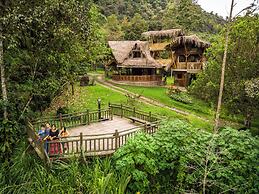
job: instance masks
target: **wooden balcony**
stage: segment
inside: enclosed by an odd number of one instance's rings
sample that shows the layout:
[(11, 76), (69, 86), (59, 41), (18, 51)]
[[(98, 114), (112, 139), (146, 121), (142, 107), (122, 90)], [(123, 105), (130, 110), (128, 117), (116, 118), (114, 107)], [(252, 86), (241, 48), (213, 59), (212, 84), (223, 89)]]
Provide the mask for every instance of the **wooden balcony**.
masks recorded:
[(112, 75), (112, 79), (115, 81), (119, 81), (134, 82), (161, 82), (162, 80), (162, 76), (160, 75)]
[(173, 67), (174, 71), (187, 71), (189, 73), (197, 73), (201, 71), (202, 69), (203, 63), (201, 62), (179, 62)]

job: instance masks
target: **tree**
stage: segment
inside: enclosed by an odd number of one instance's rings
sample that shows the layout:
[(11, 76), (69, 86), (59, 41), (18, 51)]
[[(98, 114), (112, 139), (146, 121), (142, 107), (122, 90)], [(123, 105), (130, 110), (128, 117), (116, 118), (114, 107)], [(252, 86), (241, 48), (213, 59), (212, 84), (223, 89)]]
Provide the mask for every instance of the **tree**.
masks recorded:
[(3, 58), (3, 45), (2, 32), (2, 28), (0, 25), (0, 64), (1, 80), (1, 85), (3, 101), (3, 109), (4, 119), (7, 119), (7, 90), (6, 86), (5, 71), (4, 63)]
[[(78, 74), (86, 72), (86, 67), (97, 63), (105, 57), (107, 53), (105, 38), (100, 25), (101, 16), (96, 7), (90, 1), (78, 1), (74, 0), (68, 1), (62, 0), (26, 1), (14, 0), (5, 5), (5, 12), (1, 12), (0, 22), (2, 26), (2, 35), (0, 40), (3, 40), (3, 56), (0, 57), (1, 67), (5, 68), (5, 76), (3, 76), (3, 72), (1, 68), (1, 74), (8, 82), (1, 81), (7, 84), (8, 100), (8, 118), (10, 122), (0, 122), (0, 132), (8, 136), (12, 132), (12, 140), (1, 136), (1, 147), (7, 147), (11, 150), (16, 138), (22, 133), (23, 122), (26, 117), (30, 118), (34, 118), (44, 110), (51, 102), (53, 98), (59, 94), (64, 88), (64, 86), (69, 84), (73, 85)], [(18, 122), (21, 124), (19, 127), (11, 127)], [(7, 103), (3, 103), (5, 108)], [(4, 152), (8, 149), (3, 148)], [(14, 131), (10, 130), (14, 128)]]
[(135, 14), (133, 18), (130, 20), (129, 25), (125, 32), (125, 39), (128, 40), (140, 40), (141, 38), (141, 34), (146, 31), (148, 30), (148, 25), (145, 20), (144, 20), (140, 14)]
[(181, 27), (178, 23), (178, 21), (176, 17), (178, 13), (177, 6), (174, 2), (169, 2), (167, 5), (162, 21), (163, 21), (163, 28), (166, 29), (176, 28)]
[[(258, 15), (246, 15), (248, 16), (238, 18), (232, 22), (229, 34), (228, 57), (226, 63), (224, 86), (224, 94), (222, 99), (224, 110), (233, 115), (242, 115), (245, 119), (245, 123), (249, 124), (249, 120), (251, 121), (259, 109), (259, 104), (257, 98), (251, 98), (247, 92), (248, 83), (253, 83), (259, 76), (259, 71), (257, 66), (258, 62), (258, 38), (257, 34), (258, 28)], [(191, 92), (196, 95), (196, 96), (214, 104), (217, 104), (217, 99), (220, 83), (221, 68), (222, 58), (224, 55), (224, 45), (225, 41), (224, 36), (226, 32), (224, 29), (221, 34), (211, 38), (212, 46), (207, 50), (208, 63), (205, 70), (199, 75), (197, 80), (191, 85)]]
[(104, 26), (104, 30), (105, 30), (107, 35), (107, 39), (110, 41), (115, 40), (123, 40), (124, 36), (124, 31), (123, 33), (122, 28), (120, 22), (117, 17), (117, 16), (113, 14), (107, 17), (107, 22)]
[[(222, 98), (224, 85), (225, 69), (227, 57), (228, 47), (229, 36), (230, 28), (230, 23), (232, 19), (232, 14), (234, 6), (234, 0), (232, 0), (230, 14), (228, 18), (228, 23), (226, 27), (226, 34), (225, 47), (223, 61), (222, 66), (221, 77), (219, 93), (217, 108), (216, 112), (215, 125), (214, 130), (217, 131), (219, 126), (219, 121), (221, 106), (222, 102)], [(245, 8), (238, 13), (240, 13), (246, 10), (250, 10), (251, 8), (255, 6), (254, 2), (252, 5), (246, 8)], [(248, 111), (247, 113), (246, 111), (246, 117), (249, 121), (250, 119), (250, 112), (252, 111)], [(249, 127), (250, 124), (246, 126)]]
[[(7, 118), (7, 104), (8, 100), (7, 95), (6, 78), (5, 71), (4, 59), (3, 42), (3, 26), (1, 21), (0, 24), (0, 68), (1, 82), (1, 86), (3, 102), (3, 114), (5, 121)], [(0, 5), (0, 9), (2, 10), (0, 15), (1, 19), (5, 13), (6, 15), (7, 10), (6, 9), (9, 3), (9, 1), (7, 0), (6, 1), (2, 1)]]
[(214, 129), (216, 133), (219, 127), (219, 119), (221, 106), (222, 100), (223, 90), (224, 86), (225, 70), (226, 62), (227, 58), (228, 46), (229, 36), (230, 26), (229, 26), (232, 19), (232, 15), (234, 6), (234, 0), (232, 0), (231, 6), (230, 13), (228, 20), (228, 24), (226, 26), (226, 33), (225, 46), (223, 60), (221, 73), (221, 77), (219, 93), (217, 108), (216, 113), (215, 121), (215, 125)]
[(256, 192), (257, 186), (257, 159), (259, 142), (257, 137), (252, 137), (249, 132), (240, 132), (235, 129), (227, 128), (223, 129), (217, 134), (210, 133), (199, 129), (195, 129), (190, 125), (182, 121), (176, 120), (163, 123), (159, 130), (153, 135), (143, 134), (138, 134), (114, 154), (113, 159), (115, 160), (116, 168), (121, 172), (127, 169), (131, 173), (132, 180), (129, 185), (130, 192), (133, 193), (139, 191), (145, 193), (222, 193), (228, 192), (235, 193), (252, 193)]
[(87, 52), (85, 60), (86, 64), (91, 65), (96, 71), (96, 67), (98, 63), (102, 63), (103, 65), (103, 61), (109, 56), (110, 52), (110, 51), (107, 47), (107, 39), (106, 35), (101, 26), (103, 19), (103, 15), (99, 13), (99, 9), (94, 5), (92, 5), (88, 15), (89, 25), (90, 32), (88, 38), (87, 37), (86, 48)]

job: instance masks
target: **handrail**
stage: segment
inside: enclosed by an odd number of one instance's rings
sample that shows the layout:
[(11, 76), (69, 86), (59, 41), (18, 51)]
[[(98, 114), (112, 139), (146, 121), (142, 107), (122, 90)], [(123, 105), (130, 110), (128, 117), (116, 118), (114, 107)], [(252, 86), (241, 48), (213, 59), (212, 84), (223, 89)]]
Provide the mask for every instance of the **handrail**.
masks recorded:
[[(114, 104), (110, 103), (110, 105), (113, 107), (117, 107), (115, 108), (122, 106), (119, 104)], [(148, 115), (148, 113), (140, 110), (136, 110), (136, 112), (140, 112), (139, 113)], [(134, 109), (133, 108), (128, 106), (122, 105), (123, 108), (128, 108), (130, 110)], [(152, 113), (152, 116), (159, 117), (161, 117), (159, 115)]]
[(34, 129), (32, 124), (29, 122), (27, 122), (27, 133), (29, 142), (33, 147), (41, 159), (48, 164), (49, 164), (50, 160), (48, 154), (47, 154), (45, 149), (44, 148), (44, 142), (40, 141)]
[[(40, 119), (36, 119), (30, 120), (31, 123), (40, 122), (43, 120), (58, 119), (59, 119), (59, 116), (49, 116), (47, 117), (41, 117)], [(79, 114), (87, 114), (87, 111), (83, 111), (85, 112), (75, 112), (66, 114), (62, 114), (62, 117), (68, 117), (73, 116)], [(95, 113), (100, 112), (97, 110), (93, 110), (95, 111), (89, 111), (89, 113)], [(106, 111), (109, 109), (103, 109), (101, 111)]]
[(201, 62), (178, 62), (178, 64), (177, 62), (173, 68), (174, 69), (179, 69), (194, 70), (201, 70), (202, 68), (203, 63)]

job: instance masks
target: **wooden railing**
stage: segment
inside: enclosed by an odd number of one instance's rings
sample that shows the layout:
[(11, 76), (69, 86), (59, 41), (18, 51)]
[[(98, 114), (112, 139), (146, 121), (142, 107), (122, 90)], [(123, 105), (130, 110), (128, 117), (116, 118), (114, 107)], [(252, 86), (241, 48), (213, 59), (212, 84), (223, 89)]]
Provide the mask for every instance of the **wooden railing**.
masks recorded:
[[(39, 120), (33, 122), (33, 124), (28, 123), (28, 135), (32, 142), (37, 142), (36, 147), (33, 147), (38, 149), (38, 154), (43, 160), (48, 161), (56, 157), (59, 158), (68, 158), (71, 154), (80, 156), (107, 155), (111, 154), (126, 143), (129, 139), (135, 136), (135, 134), (141, 131), (150, 134), (152, 134), (156, 132), (158, 128), (158, 124), (160, 120), (159, 117), (153, 114), (137, 110), (134, 106), (133, 108), (120, 104), (109, 104), (109, 108), (104, 110), (88, 112), (77, 113), (62, 115), (62, 117), (56, 117), (42, 118)], [(78, 136), (71, 136), (64, 138), (60, 138), (56, 141), (40, 142), (37, 139), (36, 131), (42, 123), (46, 123), (46, 122), (57, 125), (57, 127), (61, 126), (72, 127), (82, 125), (86, 125), (91, 123), (109, 119), (113, 119), (113, 115), (114, 115), (126, 118), (134, 117), (147, 122), (142, 125), (129, 129), (120, 131), (116, 130), (112, 133), (101, 134), (93, 135), (83, 135), (82, 133)], [(48, 154), (45, 149), (45, 148), (47, 148)]]
[(158, 116), (156, 115), (152, 115), (151, 112), (147, 113), (142, 111), (136, 110), (136, 108), (135, 107), (131, 108), (132, 107), (125, 106), (121, 104), (110, 104), (111, 109), (112, 107), (113, 114), (123, 117), (128, 118), (132, 117), (132, 116), (148, 122), (154, 122), (158, 120)]
[(162, 81), (162, 76), (160, 75), (138, 75), (140, 76), (136, 75), (112, 75), (112, 79), (116, 81), (123, 81), (140, 82), (157, 81)]
[(39, 156), (44, 162), (49, 163), (49, 157), (44, 147), (45, 142), (40, 141), (33, 126), (29, 121), (27, 125), (27, 130), (28, 140), (31, 145)]
[(42, 118), (38, 120), (31, 121), (35, 129), (35, 130), (39, 130), (41, 125), (41, 124), (45, 124), (48, 123), (51, 125), (55, 124), (57, 128), (61, 128), (63, 126), (67, 126), (65, 127), (70, 128), (78, 126), (85, 125), (97, 122), (104, 120), (107, 120), (112, 119), (111, 110), (110, 108), (108, 109), (97, 111), (91, 111), (87, 110), (86, 112), (80, 112), (68, 114), (60, 114), (59, 116), (53, 117), (48, 117)]
[(83, 135), (82, 133), (78, 136), (64, 138), (60, 138), (60, 140), (47, 142), (49, 153), (50, 158), (56, 157), (61, 158), (68, 158), (71, 154), (76, 155), (94, 156), (99, 155), (97, 156), (104, 155), (109, 155), (125, 144), (130, 138), (134, 137), (137, 133), (141, 132), (145, 132), (149, 134), (152, 134), (156, 132), (158, 128), (158, 124), (145, 125), (144, 125), (118, 132), (116, 129), (114, 133), (101, 134), (95, 135)]
[(180, 69), (195, 70), (201, 70), (202, 68), (202, 62), (186, 62), (188, 63), (184, 62), (178, 62), (174, 67), (174, 69)]

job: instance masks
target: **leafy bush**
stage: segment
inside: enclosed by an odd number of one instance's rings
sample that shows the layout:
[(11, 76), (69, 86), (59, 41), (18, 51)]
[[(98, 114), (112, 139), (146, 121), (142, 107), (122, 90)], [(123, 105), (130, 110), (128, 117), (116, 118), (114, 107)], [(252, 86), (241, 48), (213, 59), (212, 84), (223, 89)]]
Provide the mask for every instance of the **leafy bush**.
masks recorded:
[(24, 143), (20, 145), (11, 158), (9, 165), (0, 165), (0, 193), (89, 193), (123, 193), (127, 192), (132, 193), (136, 192), (149, 193), (202, 193), (204, 188), (207, 193), (221, 193), (225, 192), (238, 193), (257, 193), (258, 185), (258, 166), (259, 144), (258, 137), (252, 137), (250, 133), (229, 128), (223, 129), (217, 134), (213, 134), (194, 128), (185, 122), (177, 120), (163, 124), (158, 132), (152, 136), (147, 134), (141, 133), (136, 136), (114, 154), (113, 159), (109, 158), (102, 160), (95, 159), (86, 165), (76, 159), (72, 159), (67, 163), (60, 161), (54, 163), (52, 169), (47, 169), (36, 157), (28, 145)]
[(8, 163), (8, 160), (11, 155), (13, 151), (13, 146), (15, 146), (19, 140), (20, 135), (22, 130), (21, 126), (19, 126), (17, 122), (13, 121), (3, 120), (4, 121), (0, 121), (0, 164), (3, 163)]
[(116, 162), (116, 168), (120, 171), (128, 169), (132, 176), (132, 180), (129, 185), (130, 192), (135, 192), (140, 191), (144, 193), (202, 193), (204, 188), (207, 193), (219, 193), (223, 192), (242, 193), (256, 193), (258, 186), (258, 175), (257, 160), (259, 153), (259, 142), (257, 137), (252, 137), (249, 132), (238, 132), (237, 130), (229, 128), (224, 129), (218, 134), (213, 134), (197, 129), (182, 121), (172, 121), (174, 122), (165, 123), (156, 134), (152, 136), (145, 134), (138, 135), (115, 153), (114, 158)]
[(182, 92), (178, 93), (174, 93), (170, 94), (170, 97), (174, 100), (179, 101), (177, 102), (181, 102), (185, 104), (192, 104), (192, 100), (191, 99), (186, 93)]
[(65, 115), (63, 114), (68, 114), (69, 110), (69, 108), (67, 107), (59, 107), (56, 112), (56, 115), (59, 116), (60, 114)]

